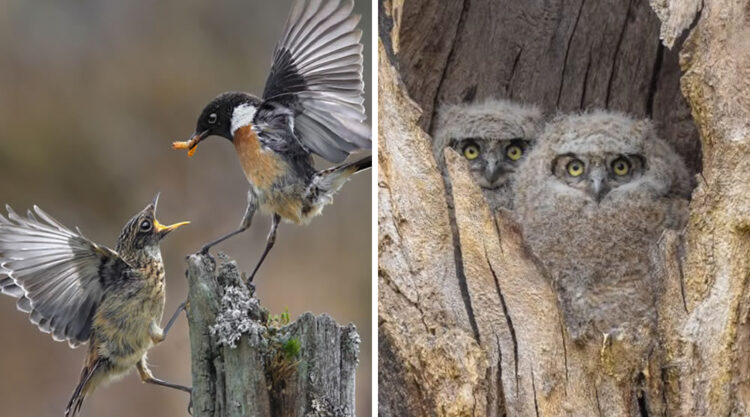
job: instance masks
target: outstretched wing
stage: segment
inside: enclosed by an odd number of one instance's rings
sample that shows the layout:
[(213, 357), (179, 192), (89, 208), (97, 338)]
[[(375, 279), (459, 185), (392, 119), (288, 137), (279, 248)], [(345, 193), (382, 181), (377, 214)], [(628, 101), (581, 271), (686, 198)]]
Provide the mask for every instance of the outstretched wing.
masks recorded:
[(268, 114), (278, 116), (274, 111), (264, 112), (264, 107), (272, 109), (279, 104), (292, 110), (294, 120), (291, 126), (301, 145), (309, 152), (313, 152), (332, 162), (341, 162), (353, 151), (371, 148), (370, 129), (365, 122), (364, 93), (364, 83), (362, 79), (362, 57), (361, 30), (355, 29), (361, 16), (352, 14), (353, 0), (297, 0), (292, 8), (284, 33), (275, 50), (271, 72), (267, 80), (263, 96), (264, 102), (272, 105), (261, 107), (254, 119), (263, 138), (264, 118)]
[(81, 235), (68, 229), (36, 206), (33, 212), (29, 211), (25, 218), (17, 214), (8, 206), (8, 219), (0, 215), (0, 288), (3, 293), (19, 298), (17, 305), (19, 310), (30, 313), (30, 320), (43, 331), (49, 333), (58, 341), (67, 340), (72, 348), (89, 340), (93, 315), (102, 298), (104, 291), (99, 272), (104, 265), (122, 262), (114, 251), (97, 245)]

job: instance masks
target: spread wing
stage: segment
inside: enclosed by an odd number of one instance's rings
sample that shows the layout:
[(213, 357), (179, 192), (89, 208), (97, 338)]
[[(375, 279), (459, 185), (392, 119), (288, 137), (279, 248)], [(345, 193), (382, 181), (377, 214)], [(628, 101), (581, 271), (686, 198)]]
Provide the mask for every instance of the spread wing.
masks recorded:
[(19, 298), (17, 305), (19, 310), (30, 313), (30, 320), (43, 331), (49, 333), (58, 341), (67, 340), (72, 348), (89, 340), (93, 315), (102, 298), (104, 291), (99, 272), (101, 267), (113, 263), (124, 263), (113, 250), (97, 245), (81, 235), (70, 230), (35, 206), (33, 212), (29, 211), (25, 218), (17, 214), (8, 206), (8, 219), (0, 215), (0, 288), (3, 293)]
[(341, 162), (353, 151), (371, 148), (370, 127), (365, 123), (364, 92), (364, 83), (362, 79), (362, 57), (361, 30), (355, 29), (361, 16), (352, 14), (353, 0), (297, 0), (292, 8), (283, 36), (275, 48), (271, 72), (266, 83), (263, 96), (264, 102), (272, 106), (262, 106), (254, 119), (262, 138), (265, 127), (265, 116), (279, 117), (273, 109), (281, 105), (293, 111), (293, 121), (289, 124), (303, 148), (308, 152), (313, 152), (332, 162)]

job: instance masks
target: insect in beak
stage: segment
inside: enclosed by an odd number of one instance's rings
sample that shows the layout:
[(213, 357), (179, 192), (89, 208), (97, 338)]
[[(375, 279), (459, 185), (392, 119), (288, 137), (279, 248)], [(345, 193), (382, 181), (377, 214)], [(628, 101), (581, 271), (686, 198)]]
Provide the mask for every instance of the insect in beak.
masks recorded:
[(186, 141), (176, 141), (172, 143), (172, 148), (177, 150), (188, 149), (188, 156), (192, 157), (195, 152), (197, 148), (198, 143), (205, 139), (205, 138), (209, 136), (209, 130), (204, 131), (199, 133), (194, 133), (190, 139)]

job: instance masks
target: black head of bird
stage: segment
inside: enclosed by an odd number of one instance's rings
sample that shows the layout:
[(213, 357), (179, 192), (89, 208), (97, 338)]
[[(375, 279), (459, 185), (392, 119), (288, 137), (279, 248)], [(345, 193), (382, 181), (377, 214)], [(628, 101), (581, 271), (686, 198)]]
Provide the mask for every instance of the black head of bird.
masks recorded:
[(19, 310), (29, 313), (31, 322), (58, 341), (66, 340), (72, 348), (84, 343), (89, 345), (80, 379), (66, 410), (66, 416), (78, 414), (85, 396), (98, 386), (126, 373), (135, 366), (143, 381), (191, 392), (190, 388), (179, 386), (154, 378), (145, 361), (146, 350), (164, 339), (180, 308), (162, 331), (159, 325), (165, 302), (163, 264), (159, 247), (160, 240), (170, 232), (188, 223), (182, 222), (164, 227), (155, 217), (158, 196), (125, 225), (117, 242), (116, 251), (99, 245), (84, 237), (78, 229), (74, 232), (36, 206), (24, 218), (7, 206), (8, 218), (0, 216), (0, 272), (0, 287), (3, 293), (16, 297)]
[(316, 154), (333, 163), (342, 163), (351, 153), (371, 148), (371, 131), (365, 120), (361, 33), (357, 28), (360, 16), (352, 13), (354, 0), (331, 0), (313, 1), (297, 0), (294, 4), (281, 39), (275, 49), (271, 68), (261, 99), (243, 92), (230, 92), (219, 95), (204, 107), (199, 117), (195, 131), (189, 140), (172, 143), (173, 149), (186, 149), (191, 157), (199, 142), (212, 135), (225, 137), (233, 143), (246, 177), (250, 183), (247, 208), (239, 229), (204, 246), (201, 251), (207, 254), (210, 247), (249, 228), (253, 214), (258, 207), (274, 216), (264, 252), (249, 279), (252, 278), (275, 241), (276, 228), (282, 219), (292, 223), (305, 224), (320, 213), (324, 206), (332, 202), (333, 196), (353, 174), (371, 167), (371, 156), (366, 156), (356, 161), (323, 170), (315, 169), (311, 155)]
[(189, 140), (184, 142), (175, 142), (174, 146), (177, 150), (186, 147), (189, 151), (189, 156), (193, 155), (199, 142), (211, 136), (218, 136), (223, 137), (231, 141), (233, 140), (232, 127), (232, 120), (237, 110), (238, 114), (245, 108), (249, 112), (259, 107), (261, 103), (260, 99), (247, 93), (239, 92), (229, 92), (221, 94), (210, 101), (201, 112), (197, 120), (195, 131), (191, 136)]

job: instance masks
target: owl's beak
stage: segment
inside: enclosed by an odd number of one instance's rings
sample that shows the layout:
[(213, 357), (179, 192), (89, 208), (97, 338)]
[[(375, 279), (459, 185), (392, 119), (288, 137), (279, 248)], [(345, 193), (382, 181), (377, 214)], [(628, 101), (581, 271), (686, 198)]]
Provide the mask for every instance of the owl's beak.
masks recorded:
[(608, 183), (606, 169), (599, 167), (594, 167), (589, 176), (588, 192), (598, 204), (602, 200), (611, 189)]
[(507, 173), (506, 169), (503, 165), (499, 164), (492, 168), (489, 179), (490, 184), (495, 184), (501, 177)]

